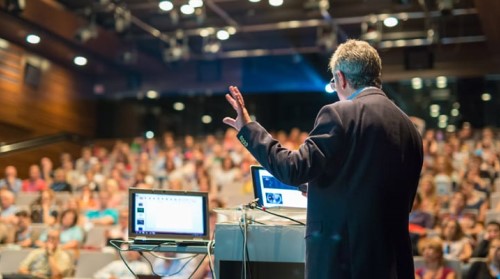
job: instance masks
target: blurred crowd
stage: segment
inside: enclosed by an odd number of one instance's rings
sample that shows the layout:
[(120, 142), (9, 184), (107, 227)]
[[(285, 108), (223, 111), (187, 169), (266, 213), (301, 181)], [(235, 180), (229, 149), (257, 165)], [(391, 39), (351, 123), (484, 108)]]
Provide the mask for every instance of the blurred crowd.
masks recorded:
[[(105, 227), (104, 239), (127, 239), (128, 213), (128, 187), (199, 191), (209, 192), (210, 209), (237, 205), (242, 201), (249, 201), (253, 196), (250, 166), (257, 163), (237, 140), (234, 130), (229, 129), (220, 137), (211, 134), (199, 139), (189, 135), (179, 138), (168, 132), (156, 139), (136, 138), (129, 142), (117, 141), (111, 149), (96, 145), (84, 147), (79, 158), (73, 158), (67, 153), (61, 154), (59, 162), (55, 162), (45, 157), (29, 168), (29, 177), (24, 179), (18, 178), (16, 166), (6, 166), (4, 176), (0, 181), (0, 243), (7, 245), (30, 248), (47, 249), (52, 230), (56, 230), (60, 241), (58, 248), (70, 252), (75, 259), (81, 249), (104, 249), (107, 242), (93, 243), (90, 236), (97, 227)], [(409, 219), (411, 236), (415, 256), (421, 258), (424, 264), (417, 266), (416, 274), (418, 278), (455, 278), (457, 271), (445, 266), (446, 261), (458, 262), (467, 269), (467, 278), (490, 278), (480, 276), (500, 274), (500, 253), (496, 249), (500, 244), (500, 202), (500, 140), (495, 130), (489, 127), (475, 130), (466, 123), (459, 131), (451, 133), (430, 129), (423, 131), (424, 162), (418, 191)], [(308, 135), (296, 128), (288, 133), (281, 131), (272, 134), (289, 149), (297, 149)], [(27, 202), (27, 195), (33, 198)]]

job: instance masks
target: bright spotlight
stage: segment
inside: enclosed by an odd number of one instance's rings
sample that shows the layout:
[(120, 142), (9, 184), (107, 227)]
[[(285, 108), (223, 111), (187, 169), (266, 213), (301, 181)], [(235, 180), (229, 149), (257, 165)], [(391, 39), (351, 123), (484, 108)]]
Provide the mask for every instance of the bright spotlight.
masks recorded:
[(226, 30), (219, 30), (216, 35), (219, 40), (225, 40), (229, 39), (230, 35)]
[(203, 1), (201, 0), (189, 0), (189, 5), (194, 8), (199, 8), (203, 6)]
[(74, 57), (73, 61), (75, 65), (81, 66), (85, 66), (87, 63), (88, 62), (86, 58), (82, 56), (78, 56)]
[(395, 27), (398, 23), (398, 19), (394, 17), (389, 17), (385, 19), (384, 20), (383, 22), (386, 27), (390, 28)]
[(30, 34), (26, 37), (26, 41), (31, 44), (36, 44), (40, 43), (41, 39), (38, 35), (33, 34)]
[(168, 11), (172, 10), (174, 6), (173, 6), (172, 2), (168, 1), (163, 1), (159, 2), (159, 8), (164, 11)]
[(277, 7), (277, 6), (281, 6), (283, 4), (283, 0), (269, 0), (269, 5)]
[(154, 132), (152, 131), (148, 131), (145, 133), (145, 137), (148, 139), (150, 139), (154, 138)]
[(191, 6), (186, 4), (186, 5), (181, 6), (180, 10), (181, 10), (182, 13), (186, 15), (190, 15), (194, 13), (195, 11), (195, 9)]

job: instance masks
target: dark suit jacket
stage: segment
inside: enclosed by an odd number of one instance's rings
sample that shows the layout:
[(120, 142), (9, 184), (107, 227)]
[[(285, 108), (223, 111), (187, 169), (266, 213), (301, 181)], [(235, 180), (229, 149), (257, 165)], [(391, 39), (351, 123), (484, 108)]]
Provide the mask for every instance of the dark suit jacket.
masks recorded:
[(368, 88), (363, 91), (353, 100), (342, 101), (327, 105), (321, 109), (307, 140), (295, 152), (284, 148), (256, 121), (245, 125), (238, 134), (238, 138), (262, 165), (282, 182), (293, 185), (308, 183), (308, 204), (306, 238), (306, 278), (312, 279), (325, 278), (368, 278), (387, 279), (398, 278), (405, 279), (414, 278), (413, 262), (408, 229), (408, 218), (416, 191), (423, 159), (422, 140), (413, 123), (380, 89)]

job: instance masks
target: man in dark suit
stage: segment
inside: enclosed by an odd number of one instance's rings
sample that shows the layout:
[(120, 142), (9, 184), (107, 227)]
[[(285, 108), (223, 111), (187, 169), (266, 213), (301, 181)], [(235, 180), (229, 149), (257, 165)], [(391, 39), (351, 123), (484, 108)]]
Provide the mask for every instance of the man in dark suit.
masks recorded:
[(308, 206), (306, 236), (306, 279), (330, 278), (367, 278), (386, 279), (399, 278), (406, 279), (415, 277), (408, 228), (408, 218), (416, 191), (422, 164), (422, 148), (421, 137), (410, 120), (381, 90), (381, 60), (376, 50), (364, 41), (350, 40), (339, 46), (329, 62), (333, 77), (331, 83), (341, 101), (323, 107), (318, 114), (312, 131), (298, 150), (288, 150), (278, 142), (258, 123), (251, 121), (240, 92), (236, 87), (231, 86), (226, 98), (237, 112), (236, 119), (226, 117), (223, 122), (238, 130), (238, 139), (266, 169), (284, 183), (294, 185), (308, 183)]

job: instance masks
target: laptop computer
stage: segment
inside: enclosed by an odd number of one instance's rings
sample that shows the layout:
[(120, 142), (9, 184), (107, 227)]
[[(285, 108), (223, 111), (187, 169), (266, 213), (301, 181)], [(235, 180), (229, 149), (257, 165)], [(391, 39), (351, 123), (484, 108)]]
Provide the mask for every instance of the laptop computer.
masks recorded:
[(208, 193), (204, 192), (178, 191), (155, 189), (151, 189), (129, 188), (129, 226), (128, 228), (129, 238), (132, 242), (131, 247), (135, 245), (158, 245), (163, 244), (168, 245), (205, 246), (208, 244), (210, 236), (208, 206)]
[(254, 197), (258, 199), (257, 204), (262, 207), (277, 209), (307, 209), (307, 198), (301, 193), (306, 191), (307, 186), (303, 185), (298, 187), (285, 184), (281, 182), (265, 169), (261, 166), (255, 166), (251, 166), (251, 171), (254, 193)]

